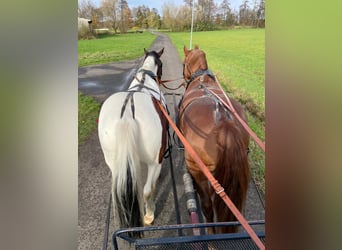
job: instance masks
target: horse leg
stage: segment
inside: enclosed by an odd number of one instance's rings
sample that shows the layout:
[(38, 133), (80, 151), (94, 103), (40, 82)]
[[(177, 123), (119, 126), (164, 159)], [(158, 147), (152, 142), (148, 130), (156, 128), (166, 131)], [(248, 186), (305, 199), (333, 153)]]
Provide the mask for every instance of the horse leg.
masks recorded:
[(144, 187), (144, 191), (143, 195), (144, 195), (145, 208), (144, 223), (145, 225), (149, 225), (153, 223), (154, 219), (155, 203), (154, 199), (155, 193), (155, 186), (161, 170), (161, 164), (152, 164), (148, 165), (148, 170), (147, 179)]
[[(198, 193), (200, 197), (201, 207), (203, 213), (208, 223), (214, 222), (214, 214), (213, 210), (211, 197), (212, 193), (212, 190), (209, 185), (210, 185), (206, 177), (201, 173), (192, 173), (191, 173), (195, 181), (195, 186)], [(215, 228), (211, 227), (207, 229), (209, 234), (214, 234), (215, 232)]]

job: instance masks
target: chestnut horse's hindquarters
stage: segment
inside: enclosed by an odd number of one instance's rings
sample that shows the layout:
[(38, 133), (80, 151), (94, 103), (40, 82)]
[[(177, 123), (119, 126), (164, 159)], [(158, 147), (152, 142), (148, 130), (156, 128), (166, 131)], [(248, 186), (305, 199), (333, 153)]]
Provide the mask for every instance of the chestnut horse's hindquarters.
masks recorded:
[[(250, 176), (250, 172), (247, 153), (249, 138), (248, 134), (243, 129), (243, 128), (232, 121), (225, 121), (220, 124), (217, 129), (217, 136), (218, 150), (222, 150), (222, 152), (218, 153), (218, 157), (216, 165), (216, 170), (213, 174), (237, 208), (242, 212), (246, 198)], [(214, 203), (213, 207), (218, 221), (235, 221), (237, 220), (233, 214), (219, 195), (215, 194), (213, 203)], [(236, 232), (237, 227), (230, 227), (226, 228), (218, 228), (225, 233), (232, 232)]]

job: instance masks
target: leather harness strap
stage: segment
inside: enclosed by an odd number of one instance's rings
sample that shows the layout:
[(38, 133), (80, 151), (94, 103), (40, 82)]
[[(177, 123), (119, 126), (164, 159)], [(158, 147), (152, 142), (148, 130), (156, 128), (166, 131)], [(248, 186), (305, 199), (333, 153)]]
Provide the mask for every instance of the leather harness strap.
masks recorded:
[(265, 151), (265, 144), (248, 126), (245, 121), (243, 121), (236, 111), (230, 100), (230, 99), (222, 88), (216, 76), (209, 70), (202, 70), (200, 69), (193, 74), (190, 79), (187, 83), (187, 87), (186, 88), (198, 77), (202, 75), (207, 75), (209, 76), (217, 82), (219, 87), (220, 92), (223, 94), (225, 100), (219, 96), (220, 95), (211, 89), (207, 88), (207, 92), (208, 90), (213, 96), (219, 100), (221, 104), (222, 104), (237, 118), (240, 123), (244, 128), (250, 135), (252, 138), (263, 151), (264, 153)]
[[(160, 109), (158, 105), (159, 101), (152, 93), (152, 92), (158, 94), (156, 95), (160, 95), (160, 93), (154, 89), (151, 88), (145, 85), (144, 86), (145, 79), (145, 75), (147, 75), (157, 82), (157, 77), (152, 71), (146, 70), (140, 70), (137, 72), (139, 72), (143, 71), (143, 75), (141, 80), (140, 80), (135, 77), (139, 84), (135, 85), (129, 89), (128, 88), (128, 93), (122, 107), (121, 112), (120, 118), (122, 118), (124, 113), (126, 109), (126, 105), (130, 99), (133, 118), (134, 120), (135, 118), (134, 96), (133, 98), (134, 93), (138, 92), (142, 93), (141, 90), (146, 88), (149, 92), (150, 91), (153, 104), (160, 118), (162, 129), (162, 139), (161, 146), (159, 154), (158, 162), (161, 163), (163, 159), (164, 155), (164, 152), (166, 152), (167, 140), (168, 122), (167, 120)], [(164, 106), (166, 109), (166, 104)]]
[(166, 151), (167, 141), (167, 133), (169, 126), (167, 119), (166, 119), (161, 110), (158, 104), (159, 102), (156, 98), (152, 96), (152, 99), (155, 109), (159, 115), (162, 127), (162, 143), (159, 154), (159, 159), (158, 157), (159, 163), (161, 163), (164, 157), (164, 152)]
[[(139, 80), (135, 75), (135, 79), (140, 83), (136, 85), (127, 90), (128, 93), (125, 100), (124, 101), (121, 111), (120, 118), (122, 118), (124, 113), (126, 109), (126, 106), (129, 100), (130, 100), (131, 104), (131, 108), (133, 117), (134, 120), (135, 118), (135, 114), (134, 99), (133, 97), (134, 93), (139, 92), (141, 92), (142, 89), (146, 89), (151, 92), (157, 93), (158, 95), (161, 94), (154, 89), (153, 89), (145, 85), (144, 86), (145, 79), (145, 75), (146, 75), (150, 76), (153, 80), (157, 81), (157, 76), (151, 71), (142, 69), (137, 72), (143, 72), (143, 75), (141, 80)], [(138, 89), (133, 89), (136, 88)]]
[(196, 71), (187, 82), (186, 90), (191, 83), (192, 82), (198, 77), (203, 75), (207, 75), (213, 79), (214, 81), (215, 79), (215, 75), (208, 69), (204, 70), (200, 69)]

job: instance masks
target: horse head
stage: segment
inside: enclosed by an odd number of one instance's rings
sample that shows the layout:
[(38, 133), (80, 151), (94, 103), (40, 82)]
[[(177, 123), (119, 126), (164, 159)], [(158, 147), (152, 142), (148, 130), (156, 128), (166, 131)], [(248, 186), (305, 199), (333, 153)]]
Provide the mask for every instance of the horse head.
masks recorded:
[(204, 51), (200, 50), (198, 45), (195, 45), (195, 48), (190, 50), (185, 46), (184, 47), (184, 52), (185, 58), (183, 64), (183, 75), (184, 79), (188, 82), (190, 82), (196, 73), (196, 72), (201, 71), (206, 71), (208, 68), (206, 57), (206, 55)]
[[(151, 61), (154, 62), (154, 66), (153, 64), (150, 64), (150, 68), (149, 70), (153, 71), (154, 74), (156, 74), (158, 82), (161, 80), (162, 72), (162, 62), (160, 59), (160, 58), (164, 51), (164, 48), (159, 51), (160, 52), (152, 51), (147, 51), (144, 47), (145, 59), (144, 57), (144, 62), (149, 62), (148, 58), (151, 57)], [(144, 64), (145, 66), (145, 63)]]

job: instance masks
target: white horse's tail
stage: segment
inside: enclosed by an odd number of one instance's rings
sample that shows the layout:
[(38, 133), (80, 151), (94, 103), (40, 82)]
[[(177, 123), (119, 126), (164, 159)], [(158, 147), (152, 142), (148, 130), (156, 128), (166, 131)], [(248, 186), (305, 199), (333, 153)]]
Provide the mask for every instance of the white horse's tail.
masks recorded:
[(113, 198), (114, 210), (117, 211), (120, 221), (120, 227), (123, 228), (138, 227), (143, 226), (143, 204), (142, 193), (140, 195), (138, 186), (139, 184), (138, 179), (140, 175), (139, 144), (139, 140), (138, 125), (135, 119), (125, 115), (118, 122), (116, 125), (116, 135), (115, 164), (112, 168), (113, 187)]

